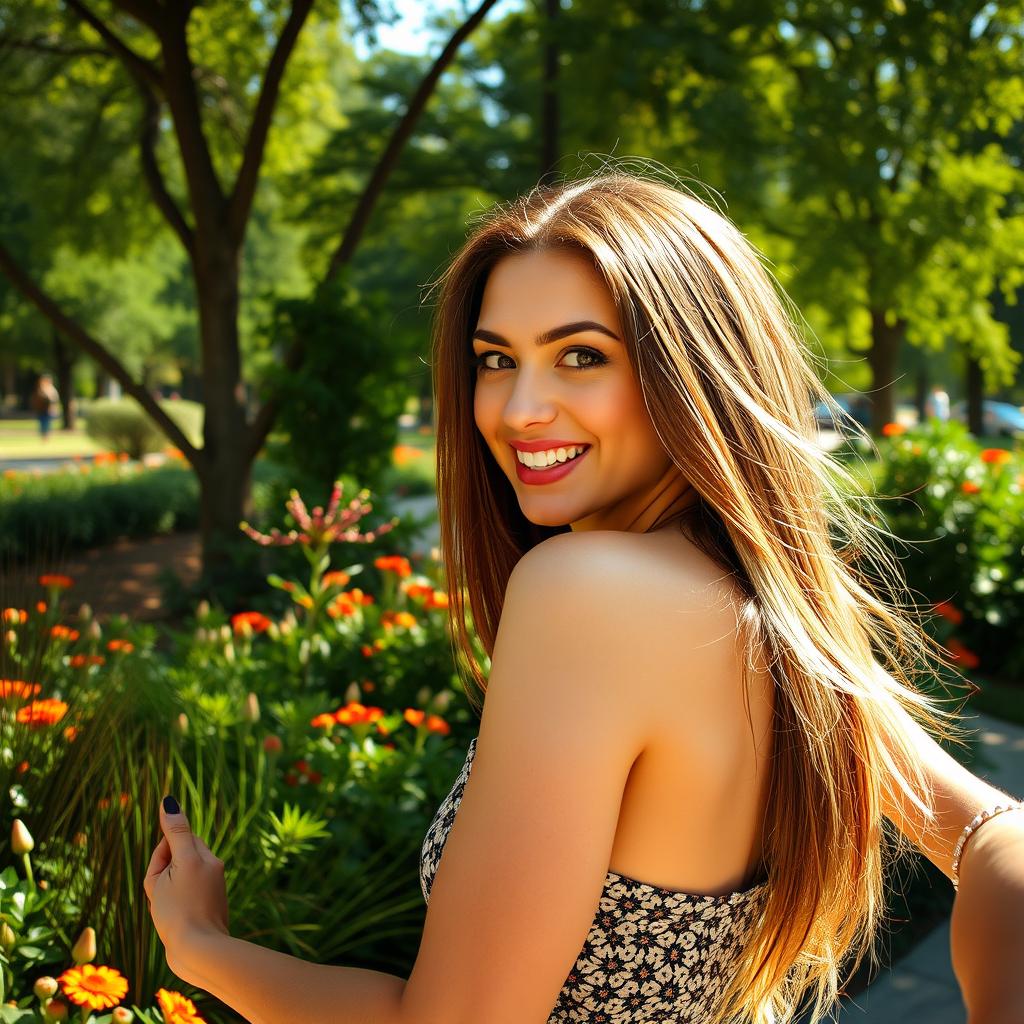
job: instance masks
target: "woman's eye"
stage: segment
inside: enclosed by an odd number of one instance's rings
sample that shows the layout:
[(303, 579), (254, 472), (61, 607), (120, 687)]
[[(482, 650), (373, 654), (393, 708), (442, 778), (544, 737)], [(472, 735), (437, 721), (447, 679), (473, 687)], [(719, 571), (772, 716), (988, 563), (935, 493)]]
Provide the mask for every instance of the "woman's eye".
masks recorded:
[[(608, 361), (603, 354), (596, 350), (580, 347), (567, 350), (563, 358), (563, 365), (569, 369), (582, 370), (603, 365)], [(500, 365), (494, 365), (487, 361), (494, 357), (499, 361), (503, 358), (514, 362), (511, 357), (505, 353), (494, 351), (489, 351), (477, 355), (473, 362), (475, 367), (482, 372), (495, 371), (506, 368)], [(574, 363), (571, 357), (576, 357)]]

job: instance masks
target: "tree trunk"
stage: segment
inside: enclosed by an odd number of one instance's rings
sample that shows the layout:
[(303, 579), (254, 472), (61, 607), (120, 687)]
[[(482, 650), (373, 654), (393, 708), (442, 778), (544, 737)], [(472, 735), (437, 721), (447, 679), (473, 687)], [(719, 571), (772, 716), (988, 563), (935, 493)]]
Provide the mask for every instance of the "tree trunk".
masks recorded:
[(867, 356), (872, 375), (871, 392), (871, 430), (876, 435), (880, 434), (885, 424), (894, 421), (896, 412), (895, 376), (899, 351), (906, 329), (906, 321), (898, 318), (894, 324), (887, 323), (885, 310), (871, 309), (871, 330), (872, 344)]
[(967, 423), (969, 431), (977, 437), (981, 436), (985, 433), (983, 410), (984, 384), (981, 364), (975, 357), (967, 355), (966, 388)]
[(915, 405), (917, 409), (919, 423), (924, 424), (928, 418), (928, 406), (929, 378), (925, 354), (919, 350), (918, 354), (919, 362), (915, 377)]
[(212, 588), (224, 580), (231, 567), (230, 550), (240, 540), (239, 522), (248, 517), (252, 460), (238, 332), (240, 251), (221, 237), (204, 246), (200, 243), (193, 266), (199, 309), (204, 410), (202, 461), (198, 467), (201, 493), (201, 526), (204, 575)]
[(70, 346), (63, 340), (58, 332), (54, 330), (52, 335), (56, 376), (56, 385), (59, 396), (62, 411), (63, 429), (68, 431), (75, 429), (75, 400), (73, 392), (73, 382), (72, 373), (74, 362), (74, 357)]

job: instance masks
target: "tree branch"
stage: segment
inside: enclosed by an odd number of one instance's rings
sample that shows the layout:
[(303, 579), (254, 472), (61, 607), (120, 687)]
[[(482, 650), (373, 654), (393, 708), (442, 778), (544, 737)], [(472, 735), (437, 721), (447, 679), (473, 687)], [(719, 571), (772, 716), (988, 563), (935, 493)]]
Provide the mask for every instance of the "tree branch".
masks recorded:
[(153, 91), (140, 82), (144, 107), (139, 140), (141, 165), (155, 203), (179, 238), (190, 257), (194, 255), (194, 236), (184, 216), (166, 186), (156, 158), (156, 147), (159, 136), (160, 106)]
[[(323, 283), (329, 282), (351, 258), (364, 232), (375, 204), (406, 143), (411, 135), (442, 74), (451, 63), (462, 43), (483, 20), (497, 0), (483, 0), (472, 15), (455, 31), (413, 95), (405, 113), (395, 128), (349, 220), (340, 243), (331, 257)], [(258, 411), (250, 429), (249, 454), (254, 455), (262, 448), (277, 416), (280, 400), (278, 396), (270, 396)], [(292, 373), (301, 365), (305, 355), (302, 338), (293, 339), (283, 361), (285, 368)]]
[(178, 425), (161, 407), (147, 389), (135, 381), (121, 362), (104, 346), (67, 315), (53, 299), (41, 289), (18, 264), (6, 248), (0, 243), (0, 269), (17, 289), (39, 310), (60, 334), (97, 362), (107, 373), (121, 384), (126, 393), (135, 398), (173, 444), (179, 448), (198, 473), (205, 462), (202, 450), (194, 447)]
[(161, 89), (161, 76), (158, 68), (151, 62), (134, 51), (104, 22), (99, 18), (80, 0), (67, 0), (68, 6), (72, 9), (101, 36), (107, 46), (124, 64), (134, 77), (143, 79), (151, 88)]
[(297, 39), (313, 5), (313, 0), (295, 0), (266, 70), (244, 150), (243, 160), (230, 199), (229, 228), (238, 245), (242, 242), (254, 198), (266, 142), (284, 71)]
[(364, 232), (377, 199), (404, 146), (413, 132), (418, 121), (441, 76), (451, 63), (462, 43), (479, 24), (497, 0), (483, 0), (474, 13), (458, 28), (421, 82), (377, 163), (344, 232), (341, 242), (330, 259), (324, 282), (330, 281), (351, 258)]

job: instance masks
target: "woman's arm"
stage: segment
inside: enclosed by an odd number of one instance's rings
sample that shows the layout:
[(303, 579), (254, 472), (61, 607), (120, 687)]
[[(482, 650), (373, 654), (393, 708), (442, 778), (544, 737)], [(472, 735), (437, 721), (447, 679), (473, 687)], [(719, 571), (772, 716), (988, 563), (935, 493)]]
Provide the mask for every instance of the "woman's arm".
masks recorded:
[[(1024, 1020), (1024, 810), (993, 817), (974, 833), (963, 848), (959, 873), (959, 885), (951, 920), (951, 962), (968, 1012), (968, 1024), (1022, 1024)], [(915, 752), (933, 793), (935, 820), (929, 823), (924, 813), (900, 793), (888, 794), (886, 814), (951, 880), (954, 848), (964, 828), (980, 810), (1016, 800), (972, 774), (938, 745), (916, 722), (909, 726), (915, 743)]]

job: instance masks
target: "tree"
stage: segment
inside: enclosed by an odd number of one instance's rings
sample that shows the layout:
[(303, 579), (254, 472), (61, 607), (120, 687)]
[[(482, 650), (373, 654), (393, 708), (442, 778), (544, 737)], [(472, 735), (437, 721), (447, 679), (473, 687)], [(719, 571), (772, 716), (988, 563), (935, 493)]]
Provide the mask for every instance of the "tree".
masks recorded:
[[(41, 0), (34, 9), (38, 22), (47, 22), (46, 33), (13, 36), (27, 24), (13, 13), (3, 18), (6, 49), (56, 53), (63, 59), (96, 63), (104, 54), (116, 58), (121, 82), (130, 82), (136, 94), (137, 157), (152, 200), (187, 255), (195, 287), (205, 420), (203, 447), (194, 447), (106, 343), (85, 330), (26, 272), (11, 249), (0, 243), (0, 268), (16, 288), (71, 342), (101, 365), (142, 406), (192, 464), (200, 483), (204, 565), (209, 573), (222, 563), (226, 541), (234, 537), (247, 506), (252, 462), (263, 445), (279, 411), (279, 398), (271, 394), (253, 413), (248, 408), (239, 333), (240, 265), (274, 115), (279, 105), (289, 62), (314, 8), (314, 0), (243, 5), (223, 0), (198, 7), (193, 1), (158, 6), (131, 0), (111, 0), (103, 16), (84, 0), (67, 0), (66, 18)], [(363, 158), (364, 185), (340, 238), (331, 250), (319, 288), (331, 286), (355, 252), (390, 173), (446, 67), (497, 0), (482, 0), (457, 28), (409, 98), (381, 153)], [(302, 337), (290, 338), (282, 362), (289, 370), (300, 366), (305, 354)], [(377, 8), (368, 0), (360, 0), (356, 12), (371, 23)], [(315, 19), (322, 24), (334, 17), (326, 1)], [(227, 120), (226, 130), (213, 130), (214, 117)]]

